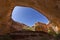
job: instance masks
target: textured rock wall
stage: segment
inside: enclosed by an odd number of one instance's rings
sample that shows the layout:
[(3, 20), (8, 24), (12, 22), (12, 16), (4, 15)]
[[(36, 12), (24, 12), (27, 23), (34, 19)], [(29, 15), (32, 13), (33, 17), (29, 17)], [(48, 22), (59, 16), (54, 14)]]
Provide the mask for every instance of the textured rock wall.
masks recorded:
[(53, 36), (47, 33), (41, 31), (37, 32), (39, 31), (32, 32), (34, 31), (15, 31), (17, 32), (10, 33), (10, 37), (14, 40), (55, 40)]
[(35, 27), (35, 31), (41, 31), (48, 32), (48, 28), (46, 28), (50, 26), (47, 26), (47, 25), (43, 23), (38, 22), (34, 24), (36, 25), (32, 26)]
[[(42, 14), (45, 15), (50, 21), (54, 22), (57, 26), (60, 27), (59, 23), (60, 24), (60, 0), (0, 0), (0, 34), (2, 32), (2, 33), (5, 33), (8, 32), (10, 30), (10, 26), (9, 25), (12, 25), (13, 22), (11, 18), (11, 14), (12, 14), (12, 12), (15, 6), (25, 6), (25, 7), (31, 7), (42, 13)], [(4, 29), (3, 28), (4, 28)], [(3, 30), (2, 29), (3, 29)], [(6, 30), (7, 29), (7, 30)]]

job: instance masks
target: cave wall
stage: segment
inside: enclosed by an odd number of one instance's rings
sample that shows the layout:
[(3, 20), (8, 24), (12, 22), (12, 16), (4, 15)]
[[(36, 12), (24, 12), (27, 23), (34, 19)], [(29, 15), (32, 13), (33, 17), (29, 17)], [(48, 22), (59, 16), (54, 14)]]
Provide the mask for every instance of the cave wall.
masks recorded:
[[(12, 12), (15, 6), (24, 6), (24, 7), (30, 7), (35, 9), (47, 17), (50, 21), (54, 22), (57, 26), (60, 27), (59, 23), (60, 24), (60, 0), (0, 0), (0, 32), (5, 33), (8, 32), (10, 30), (10, 26), (12, 25), (12, 23), (14, 23), (14, 21), (11, 19)], [(4, 29), (3, 28), (4, 28)], [(3, 30), (2, 29), (3, 29)]]

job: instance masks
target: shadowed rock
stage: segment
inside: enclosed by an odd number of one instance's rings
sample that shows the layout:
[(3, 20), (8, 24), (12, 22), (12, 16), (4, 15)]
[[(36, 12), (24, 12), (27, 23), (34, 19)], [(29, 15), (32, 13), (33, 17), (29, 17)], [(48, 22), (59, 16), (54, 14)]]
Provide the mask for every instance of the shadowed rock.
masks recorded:
[(41, 31), (34, 31), (36, 32), (32, 31), (17, 31), (10, 33), (10, 37), (14, 40), (54, 40), (54, 37), (51, 35), (45, 32)]

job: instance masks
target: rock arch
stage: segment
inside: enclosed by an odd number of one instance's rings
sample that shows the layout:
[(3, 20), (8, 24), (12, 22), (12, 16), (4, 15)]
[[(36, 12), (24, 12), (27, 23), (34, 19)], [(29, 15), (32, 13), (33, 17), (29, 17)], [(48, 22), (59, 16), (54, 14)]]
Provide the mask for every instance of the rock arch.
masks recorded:
[[(16, 6), (20, 6), (31, 7), (42, 13), (44, 15), (51, 21), (55, 23), (59, 28), (60, 24), (59, 26), (60, 22), (60, 8), (59, 4), (60, 6), (60, 1), (58, 0), (5, 0), (7, 1), (3, 0), (0, 0), (0, 27), (1, 29), (4, 24), (5, 25), (7, 26), (5, 27), (6, 29), (2, 30), (2, 33), (4, 33), (4, 31), (7, 32), (9, 30), (9, 26), (8, 28), (9, 24), (11, 26), (13, 22), (14, 24), (14, 22), (11, 18), (11, 14), (13, 10), (14, 7)], [(7, 28), (8, 30), (6, 30)], [(3, 25), (2, 25), (2, 24), (3, 24)]]

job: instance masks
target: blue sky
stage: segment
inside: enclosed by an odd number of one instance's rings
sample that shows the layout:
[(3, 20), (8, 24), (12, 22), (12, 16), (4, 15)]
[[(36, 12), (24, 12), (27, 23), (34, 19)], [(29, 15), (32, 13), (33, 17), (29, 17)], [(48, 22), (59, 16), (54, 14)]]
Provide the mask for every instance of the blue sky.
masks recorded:
[(12, 19), (15, 21), (26, 24), (26, 25), (31, 26), (35, 24), (33, 23), (40, 22), (47, 24), (49, 22), (47, 18), (37, 11), (31, 8), (27, 7), (16, 6), (13, 11), (12, 14)]

